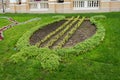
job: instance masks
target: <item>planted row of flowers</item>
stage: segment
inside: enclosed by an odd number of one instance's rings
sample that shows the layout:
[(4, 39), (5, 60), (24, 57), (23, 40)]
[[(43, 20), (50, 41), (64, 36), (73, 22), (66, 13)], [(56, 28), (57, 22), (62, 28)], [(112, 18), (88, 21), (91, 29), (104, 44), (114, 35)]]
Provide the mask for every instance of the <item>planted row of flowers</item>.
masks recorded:
[(83, 21), (84, 21), (85, 17), (84, 16), (81, 20), (81, 21), (78, 22), (75, 26), (76, 27), (72, 27), (74, 28), (70, 30), (64, 38), (55, 48), (62, 48), (62, 47), (69, 39), (75, 32), (80, 26)]
[(69, 30), (72, 26), (79, 18), (79, 15), (78, 17), (74, 19), (71, 23), (66, 26), (66, 28), (59, 33), (52, 39), (51, 39), (45, 47), (49, 48), (51, 46), (62, 36)]
[(74, 17), (70, 18), (69, 20), (59, 27), (54, 31), (49, 34), (50, 35), (45, 36), (45, 38), (44, 38), (38, 42), (36, 44), (37, 47), (41, 47), (39, 46), (46, 41), (55, 34), (65, 27), (70, 21), (74, 19)]

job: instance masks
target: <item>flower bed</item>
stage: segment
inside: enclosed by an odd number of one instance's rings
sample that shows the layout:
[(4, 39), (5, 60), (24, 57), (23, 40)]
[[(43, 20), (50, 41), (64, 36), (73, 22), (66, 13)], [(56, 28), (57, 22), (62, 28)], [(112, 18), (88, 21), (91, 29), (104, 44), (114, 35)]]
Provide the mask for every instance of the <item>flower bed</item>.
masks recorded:
[[(96, 21), (94, 17), (91, 17), (92, 20), (90, 21), (94, 21), (91, 23), (95, 24), (97, 29), (95, 34), (91, 37), (80, 43), (79, 43), (73, 47), (67, 48), (56, 49), (52, 50), (48, 48), (39, 48), (36, 46), (31, 46), (29, 43), (29, 38), (33, 32), (37, 30), (44, 25), (49, 24), (47, 23), (33, 28), (22, 36), (19, 40), (17, 44), (17, 49), (18, 49), (21, 51), (11, 56), (11, 61), (15, 63), (24, 62), (28, 61), (29, 59), (34, 60), (36, 60), (36, 62), (40, 62), (39, 65), (40, 66), (42, 66), (42, 68), (50, 70), (56, 69), (59, 65), (60, 64), (59, 61), (61, 60), (59, 56), (62, 56), (68, 54), (72, 54), (77, 55), (83, 53), (92, 49), (99, 45), (103, 40), (105, 36), (105, 30), (103, 26), (102, 25), (99, 20)], [(83, 17), (82, 20), (77, 24), (76, 24), (75, 28), (71, 29), (71, 31), (66, 35), (68, 36), (68, 34), (72, 35), (74, 32), (78, 27), (78, 25), (80, 25), (84, 19)], [(66, 37), (63, 41), (66, 41), (70, 36), (69, 37)], [(65, 18), (59, 18), (61, 19), (57, 19), (58, 22), (60, 20), (63, 19)], [(57, 21), (55, 20), (56, 21), (51, 21), (50, 23)]]

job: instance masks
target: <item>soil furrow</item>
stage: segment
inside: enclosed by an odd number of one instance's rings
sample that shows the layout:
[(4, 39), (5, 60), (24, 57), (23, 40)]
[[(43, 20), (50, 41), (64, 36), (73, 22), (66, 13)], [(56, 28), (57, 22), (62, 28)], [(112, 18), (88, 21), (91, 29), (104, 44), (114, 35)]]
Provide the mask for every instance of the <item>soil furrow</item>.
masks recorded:
[(53, 45), (54, 46), (49, 47), (52, 48), (53, 48), (58, 45), (59, 42), (63, 40), (63, 39), (67, 34), (78, 22), (77, 20), (68, 30), (69, 31), (65, 32), (65, 34), (59, 38), (60, 39), (56, 41)]
[(78, 21), (76, 19), (80, 18), (79, 17), (79, 16), (73, 20), (72, 21), (70, 24), (66, 25), (66, 27), (58, 34), (47, 43), (48, 44), (44, 46), (47, 47), (49, 47), (50, 49), (51, 45), (52, 47), (54, 43), (62, 36), (67, 32), (69, 31), (69, 30), (72, 26), (72, 25), (76, 23)]
[(96, 30), (96, 29), (95, 25), (92, 25), (89, 20), (85, 20), (77, 30), (72, 36), (65, 44), (63, 47), (69, 47), (77, 45), (75, 44), (81, 42), (95, 34)]
[[(65, 44), (63, 47), (63, 48), (66, 47), (71, 47), (76, 45), (76, 44), (81, 42), (95, 34), (96, 30), (96, 29), (95, 25), (92, 25), (89, 20), (85, 20), (81, 25), (71, 37)], [(51, 32), (56, 29), (63, 24), (64, 24), (65, 20), (62, 20), (62, 21), (51, 24), (50, 24), (46, 26), (41, 29), (40, 29), (35, 32), (34, 33), (30, 38), (30, 44), (33, 45), (42, 39)], [(65, 32), (65, 34), (50, 48), (54, 48), (54, 46), (56, 46), (60, 41), (61, 40), (63, 39), (66, 34)], [(52, 36), (48, 41), (50, 41), (50, 39), (55, 38), (53, 37), (59, 33), (58, 31), (58, 33)], [(73, 26), (74, 28), (75, 23), (71, 28), (71, 30)]]
[(58, 22), (57, 22), (47, 25), (33, 33), (33, 34), (30, 38), (30, 43), (31, 45), (35, 45), (37, 42), (41, 40), (51, 32), (53, 31), (66, 22), (66, 20), (62, 20)]
[[(52, 39), (63, 30), (64, 30), (64, 28), (62, 29), (55, 34), (51, 36), (52, 37), (40, 45), (40, 47), (43, 47)], [(73, 21), (71, 20), (67, 25), (71, 23)], [(64, 24), (64, 23), (63, 22), (63, 24)], [(62, 24), (61, 23), (61, 25), (62, 25)], [(60, 26), (59, 25), (59, 27), (60, 27)]]

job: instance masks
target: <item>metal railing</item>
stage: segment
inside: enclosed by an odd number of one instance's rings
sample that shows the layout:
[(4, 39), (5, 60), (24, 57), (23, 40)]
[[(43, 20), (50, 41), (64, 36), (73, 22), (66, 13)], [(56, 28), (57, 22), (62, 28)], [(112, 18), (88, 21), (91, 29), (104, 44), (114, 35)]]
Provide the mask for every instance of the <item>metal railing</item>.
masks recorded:
[(99, 8), (100, 0), (74, 0), (73, 3), (73, 8)]
[(37, 2), (33, 1), (35, 2), (29, 2), (30, 9), (48, 9), (49, 8), (48, 1), (41, 1)]

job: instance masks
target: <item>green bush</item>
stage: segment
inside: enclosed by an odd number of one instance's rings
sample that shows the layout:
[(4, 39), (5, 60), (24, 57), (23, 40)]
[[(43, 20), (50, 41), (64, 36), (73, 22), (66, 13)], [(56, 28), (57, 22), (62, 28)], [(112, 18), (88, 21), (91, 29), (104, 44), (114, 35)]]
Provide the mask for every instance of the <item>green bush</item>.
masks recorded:
[(29, 47), (26, 47), (24, 48), (19, 52), (15, 54), (10, 57), (10, 60), (15, 63), (20, 63), (18, 62), (24, 61), (24, 62), (31, 58), (33, 58), (37, 56), (39, 53), (40, 55), (39, 49), (37, 47), (33, 46)]
[(59, 56), (58, 56), (54, 54), (52, 53), (54, 52), (49, 51), (49, 52), (46, 53), (48, 54), (44, 53), (46, 54), (42, 55), (41, 61), (41, 65), (44, 69), (53, 70), (58, 68), (59, 64), (59, 60), (60, 60)]
[(106, 19), (106, 16), (102, 15), (98, 15), (91, 17), (90, 20), (93, 24), (97, 22), (95, 21), (98, 21)]
[(56, 52), (52, 50), (45, 48), (40, 48), (40, 49), (34, 46), (30, 46), (32, 47), (25, 48), (23, 49), (19, 52), (15, 54), (10, 57), (10, 61), (13, 63), (17, 63), (15, 64), (23, 62), (25, 63), (30, 60), (40, 62), (41, 65), (38, 65), (44, 69), (50, 70), (54, 70), (54, 69), (58, 68), (59, 64), (60, 57), (56, 55)]

